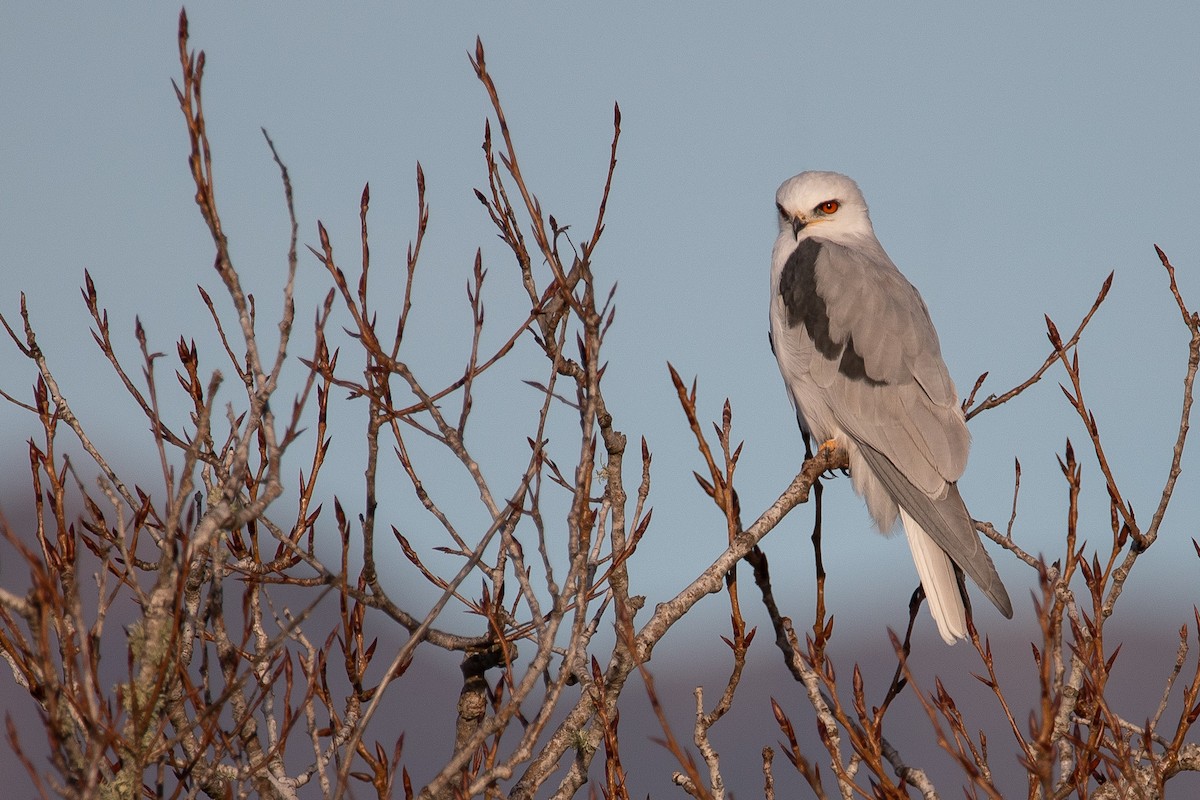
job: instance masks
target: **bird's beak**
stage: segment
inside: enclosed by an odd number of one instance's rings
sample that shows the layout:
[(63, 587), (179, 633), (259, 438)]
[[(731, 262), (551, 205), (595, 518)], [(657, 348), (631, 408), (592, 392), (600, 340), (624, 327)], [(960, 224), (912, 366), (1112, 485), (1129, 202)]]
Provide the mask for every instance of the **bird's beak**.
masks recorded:
[(808, 223), (807, 219), (800, 216), (796, 216), (791, 219), (791, 225), (795, 236), (798, 237), (801, 231), (805, 228)]

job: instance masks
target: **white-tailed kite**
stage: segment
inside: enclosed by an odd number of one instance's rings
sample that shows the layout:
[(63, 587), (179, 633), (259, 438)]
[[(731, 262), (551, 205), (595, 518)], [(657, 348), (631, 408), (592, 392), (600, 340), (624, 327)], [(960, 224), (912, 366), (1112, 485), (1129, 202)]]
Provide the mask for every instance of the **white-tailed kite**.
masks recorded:
[(954, 565), (963, 570), (1007, 618), (1013, 616), (1009, 597), (977, 534), (956, 485), (967, 464), (969, 436), (955, 388), (942, 359), (938, 339), (922, 297), (893, 264), (875, 236), (865, 201), (854, 180), (832, 172), (804, 172), (783, 182), (776, 194), (779, 232), (773, 251), (770, 313), (772, 346), (803, 431), (819, 444), (831, 441), (849, 453), (851, 480), (880, 530), (887, 534), (901, 517), (921, 583), (942, 638), (949, 644), (967, 636), (966, 613)]

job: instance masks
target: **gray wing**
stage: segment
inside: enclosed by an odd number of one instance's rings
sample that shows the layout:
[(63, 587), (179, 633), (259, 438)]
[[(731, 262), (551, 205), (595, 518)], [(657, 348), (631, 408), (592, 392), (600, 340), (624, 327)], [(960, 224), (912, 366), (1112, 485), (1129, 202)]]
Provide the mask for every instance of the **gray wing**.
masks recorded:
[(825, 390), (840, 427), (858, 441), (871, 445), (896, 465), (910, 482), (929, 495), (941, 494), (946, 483), (958, 480), (965, 468), (970, 440), (952, 382), (941, 357), (937, 336), (922, 299), (875, 243), (873, 249), (855, 250), (821, 240), (809, 239), (800, 242), (781, 273), (780, 288), (790, 327), (802, 326), (813, 347), (808, 366), (810, 380)]

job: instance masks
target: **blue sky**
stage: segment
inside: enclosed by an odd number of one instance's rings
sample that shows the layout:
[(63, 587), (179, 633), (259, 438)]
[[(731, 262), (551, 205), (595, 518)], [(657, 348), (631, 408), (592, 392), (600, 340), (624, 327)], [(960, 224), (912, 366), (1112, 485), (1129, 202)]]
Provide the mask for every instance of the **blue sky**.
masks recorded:
[[(644, 434), (655, 454), (654, 522), (632, 580), (653, 604), (682, 587), (721, 550), (724, 525), (689, 476), (699, 465), (664, 365), (699, 378), (703, 414), (715, 419), (728, 396), (745, 449), (738, 484), (747, 517), (766, 507), (794, 476), (803, 451), (765, 336), (775, 186), (805, 168), (840, 170), (859, 180), (883, 245), (926, 299), (960, 393), (989, 370), (985, 391), (1001, 391), (1027, 377), (1048, 353), (1042, 314), (1071, 329), (1111, 270), (1114, 289), (1079, 351), (1088, 392), (1122, 485), (1144, 520), (1158, 498), (1177, 424), (1187, 340), (1151, 245), (1160, 244), (1174, 261), (1185, 296), (1200, 306), (1200, 168), (1194, 132), (1200, 128), (1200, 11), (1184, 4), (931, 4), (607, 5), (243, 5), (210, 2), (189, 8), (193, 44), (209, 54), (205, 98), (223, 213), (243, 277), (270, 309), (283, 269), (287, 230), (278, 177), (258, 128), (269, 130), (294, 179), (302, 241), (314, 244), (320, 218), (349, 259), (355, 251), (358, 193), (370, 181), (376, 263), (401, 263), (415, 218), (414, 164), (423, 164), (433, 213), (414, 314), (427, 335), (412, 361), (430, 377), (460, 369), (467, 311), (463, 289), (476, 248), (483, 248), (496, 337), (521, 302), (510, 266), (471, 190), (485, 181), (480, 141), (489, 106), (466, 58), (480, 34), (532, 187), (558, 221), (589, 229), (607, 161), (614, 101), (622, 105), (623, 133), (606, 234), (595, 261), (602, 282), (617, 282), (617, 322), (609, 341), (608, 401), (631, 442)], [(13, 5), (0, 13), (0, 310), (12, 320), (24, 290), (44, 347), (78, 412), (126, 469), (137, 471), (145, 452), (121, 450), (145, 428), (96, 354), (77, 289), (88, 268), (131, 357), (133, 316), (140, 316), (158, 350), (209, 330), (194, 285), (215, 286), (209, 244), (191, 197), (184, 128), (174, 100), (176, 6), (132, 3), (110, 6)], [(974, 448), (961, 488), (973, 515), (1003, 525), (1009, 515), (1014, 457), (1025, 471), (1016, 535), (1029, 550), (1054, 552), (1065, 515), (1065, 491), (1055, 459), (1067, 437), (1084, 442), (1052, 374), (1026, 397), (973, 421)], [(878, 538), (860, 502), (843, 479), (828, 491), (830, 598), (844, 635), (880, 638), (885, 626), (900, 626), (915, 578), (902, 537)], [(1190, 457), (1162, 540), (1130, 581), (1129, 620), (1159, 623), (1170, 637), (1197, 601), (1197, 487)], [(781, 593), (801, 617), (810, 614), (809, 510), (801, 507), (766, 540), (766, 551), (800, 577)], [(23, 502), (30, 419), (7, 406), (0, 409), (0, 446), (10, 453), (3, 507)], [(529, 404), (516, 378), (493, 386), (498, 404), (482, 411), (475, 446), (502, 454), (507, 404)], [(1018, 609), (1015, 623), (985, 611), (988, 630), (1027, 638), (1030, 573), (1002, 556), (997, 559)], [(1108, 509), (1095, 469), (1084, 471), (1087, 535), (1105, 541)], [(11, 347), (0, 347), (0, 388), (26, 398), (34, 374)], [(302, 256), (299, 319), (307, 321), (328, 284), (312, 257)], [(326, 488), (354, 508), (357, 466)], [(714, 600), (696, 618), (724, 621), (725, 605)], [(678, 634), (705, 641), (707, 623), (693, 623)]]

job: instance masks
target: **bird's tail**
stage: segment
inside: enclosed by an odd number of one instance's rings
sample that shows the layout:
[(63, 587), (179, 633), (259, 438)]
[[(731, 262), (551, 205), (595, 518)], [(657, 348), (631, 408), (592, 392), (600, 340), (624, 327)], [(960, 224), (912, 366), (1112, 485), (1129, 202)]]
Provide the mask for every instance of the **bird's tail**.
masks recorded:
[[(1005, 617), (1011, 618), (1013, 613), (1010, 599), (994, 566), (975, 530), (973, 522), (954, 483), (947, 484), (944, 496), (936, 500), (915, 487), (886, 457), (869, 446), (859, 443), (859, 452), (868, 466), (901, 509), (907, 512), (904, 522), (915, 560), (921, 564), (920, 551), (934, 552), (933, 548), (940, 548), (948, 558), (960, 567), (984, 592)], [(938, 585), (954, 586), (953, 567), (933, 571), (946, 577)], [(933, 600), (930, 582), (926, 581), (926, 571), (921, 571), (921, 577), (932, 606)], [(913, 537), (913, 528), (923, 533), (920, 537)], [(929, 564), (937, 560), (931, 554), (925, 561)], [(947, 591), (942, 594), (949, 598), (952, 592)]]
[(954, 644), (958, 639), (967, 638), (966, 612), (953, 562), (945, 552), (902, 507), (900, 513), (914, 562), (933, 618), (944, 641), (948, 644)]

